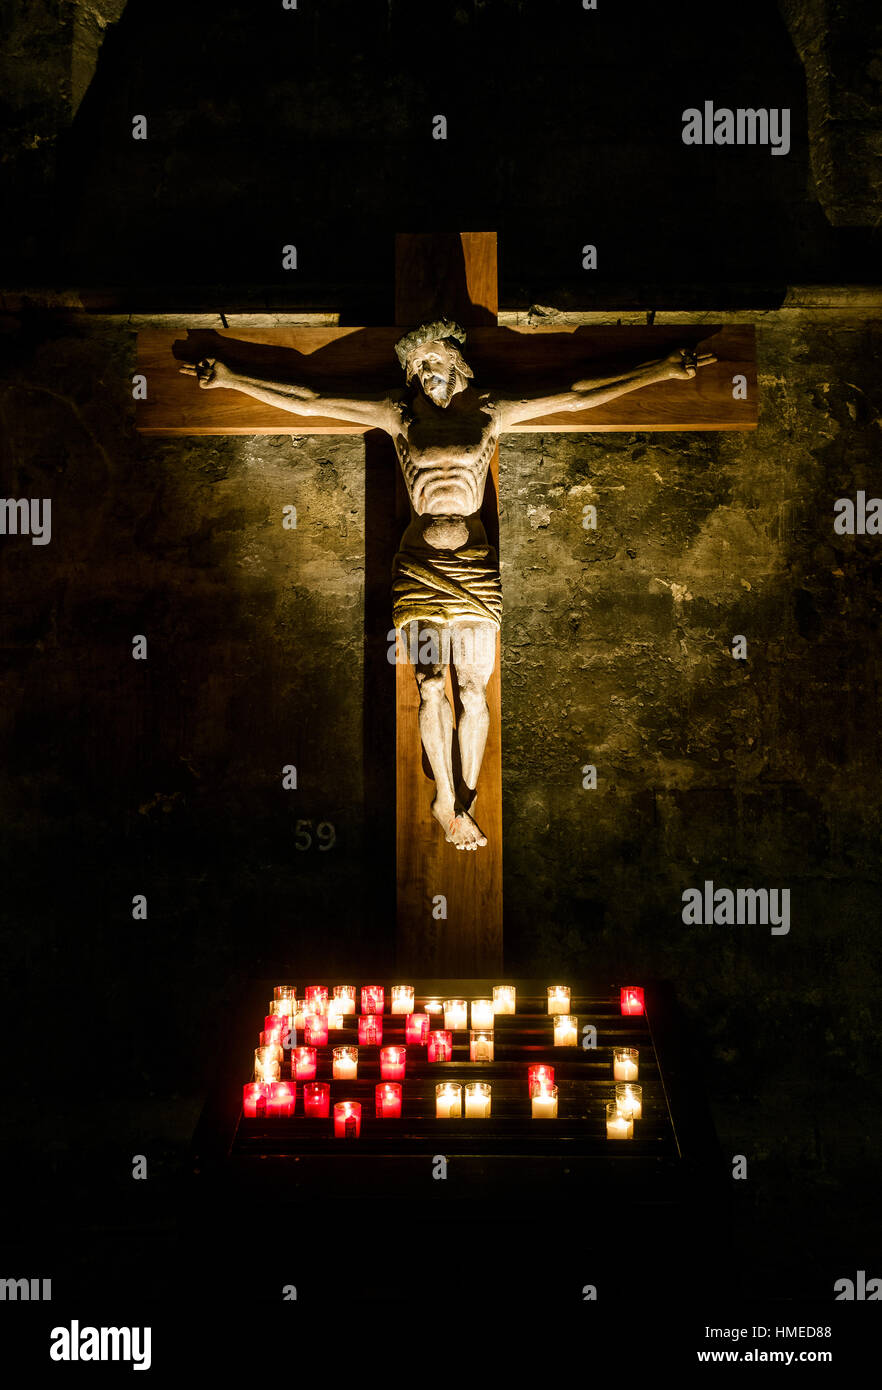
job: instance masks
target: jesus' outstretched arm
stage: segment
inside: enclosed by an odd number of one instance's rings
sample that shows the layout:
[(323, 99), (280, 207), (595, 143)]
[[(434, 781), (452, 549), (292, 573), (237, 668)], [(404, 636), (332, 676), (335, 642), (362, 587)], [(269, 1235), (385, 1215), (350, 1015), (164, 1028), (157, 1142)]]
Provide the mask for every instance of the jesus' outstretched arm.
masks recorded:
[(194, 365), (183, 366), (180, 370), (182, 374), (193, 376), (202, 389), (233, 389), (280, 409), (302, 416), (327, 417), (385, 430), (392, 433), (399, 419), (395, 410), (396, 398), (393, 392), (363, 394), (349, 398), (322, 395), (306, 385), (249, 376), (235, 370), (216, 358), (204, 358)]
[(647, 362), (614, 376), (584, 378), (575, 382), (569, 391), (545, 396), (509, 398), (503, 396), (497, 397), (498, 415), (501, 433), (516, 424), (559, 412), (584, 410), (615, 399), (622, 395), (648, 385), (669, 380), (687, 380), (693, 378), (698, 370), (718, 360), (712, 353), (697, 354), (690, 349), (677, 349), (664, 357)]

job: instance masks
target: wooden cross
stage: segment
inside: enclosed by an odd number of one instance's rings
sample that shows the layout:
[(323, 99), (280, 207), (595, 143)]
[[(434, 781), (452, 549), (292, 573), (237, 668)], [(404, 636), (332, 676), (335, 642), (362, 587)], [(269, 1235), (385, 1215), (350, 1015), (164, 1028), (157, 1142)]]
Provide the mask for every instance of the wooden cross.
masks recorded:
[[(715, 353), (717, 361), (690, 381), (660, 382), (583, 411), (540, 417), (513, 426), (511, 432), (742, 430), (757, 426), (757, 399), (753, 328), (745, 327), (499, 328), (495, 233), (399, 235), (396, 239), (395, 327), (381, 328), (284, 327), (251, 331), (191, 332), (183, 342), (173, 330), (143, 332), (139, 339), (138, 370), (147, 380), (147, 396), (138, 406), (137, 428), (148, 435), (365, 434), (368, 427), (320, 417), (300, 417), (231, 390), (200, 391), (179, 371), (181, 364), (216, 354), (257, 375), (281, 370), (335, 395), (383, 389), (396, 379), (395, 343), (405, 328), (446, 316), (468, 328), (466, 353), (478, 384), (502, 381), (531, 395), (568, 389), (573, 381), (590, 374), (591, 361), (646, 360), (685, 346)], [(502, 971), (502, 835), (500, 666), (498, 637), (496, 667), (486, 692), (492, 720), (479, 781), (479, 820), (489, 844), (478, 852), (462, 853), (446, 842), (429, 810), (434, 787), (419, 739), (417, 685), (410, 665), (396, 664), (397, 965), (412, 974), (439, 977), (491, 976)], [(367, 440), (372, 473), (385, 462), (398, 481), (394, 509), (399, 537), (410, 519), (410, 505), (390, 439), (372, 431)], [(498, 549), (498, 450), (492, 460), (482, 514), (490, 544)], [(387, 526), (384, 556), (374, 557), (380, 572), (390, 573), (395, 543)]]

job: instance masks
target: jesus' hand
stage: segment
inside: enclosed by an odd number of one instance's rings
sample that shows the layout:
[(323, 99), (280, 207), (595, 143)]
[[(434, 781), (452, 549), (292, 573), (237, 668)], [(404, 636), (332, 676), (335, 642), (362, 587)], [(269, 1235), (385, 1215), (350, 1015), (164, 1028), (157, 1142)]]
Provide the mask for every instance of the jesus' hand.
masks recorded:
[(199, 386), (203, 389), (230, 387), (234, 384), (234, 374), (225, 364), (218, 359), (209, 357), (202, 359), (194, 365), (186, 365), (180, 369), (180, 373), (196, 377)]
[(664, 359), (669, 379), (692, 379), (701, 367), (708, 366), (718, 360), (713, 353), (696, 354), (692, 349), (681, 348), (673, 351)]

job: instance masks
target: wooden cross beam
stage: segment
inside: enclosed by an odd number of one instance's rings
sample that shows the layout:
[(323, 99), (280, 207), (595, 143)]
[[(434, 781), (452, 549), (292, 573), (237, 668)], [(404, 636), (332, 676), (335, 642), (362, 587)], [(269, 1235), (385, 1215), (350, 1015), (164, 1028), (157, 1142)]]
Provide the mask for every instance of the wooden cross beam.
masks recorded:
[[(304, 382), (326, 395), (343, 396), (387, 388), (401, 379), (393, 347), (405, 328), (446, 315), (468, 328), (466, 354), (477, 384), (503, 381), (510, 394), (552, 394), (591, 374), (592, 362), (617, 370), (685, 346), (716, 354), (717, 361), (689, 381), (661, 381), (589, 409), (537, 417), (512, 426), (513, 432), (742, 430), (756, 427), (757, 407), (754, 336), (752, 327), (681, 326), (593, 328), (501, 328), (497, 326), (496, 234), (400, 235), (396, 241), (396, 326), (372, 328), (281, 327), (270, 329), (190, 332), (183, 342), (173, 330), (144, 331), (139, 337), (138, 371), (147, 379), (147, 396), (138, 406), (137, 429), (152, 436), (240, 434), (365, 434), (369, 427), (329, 418), (298, 416), (232, 390), (199, 391), (179, 366), (213, 355), (248, 375)], [(469, 977), (499, 974), (502, 967), (502, 850), (500, 664), (497, 638), (497, 662), (487, 690), (491, 724), (479, 782), (479, 822), (488, 839), (487, 848), (464, 854), (446, 842), (429, 810), (434, 787), (418, 736), (418, 689), (410, 665), (396, 666), (397, 921), (398, 965), (413, 974)], [(384, 437), (379, 449), (371, 432), (372, 467), (384, 456), (399, 478), (396, 509), (399, 535), (410, 519), (410, 506), (391, 443)], [(494, 454), (481, 516), (491, 545), (498, 549), (498, 458)]]

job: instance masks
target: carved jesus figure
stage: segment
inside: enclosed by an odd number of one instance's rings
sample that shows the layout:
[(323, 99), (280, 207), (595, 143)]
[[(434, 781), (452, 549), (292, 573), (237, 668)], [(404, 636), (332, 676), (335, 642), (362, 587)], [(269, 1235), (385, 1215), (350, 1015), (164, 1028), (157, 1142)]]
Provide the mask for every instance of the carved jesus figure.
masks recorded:
[[(411, 519), (394, 562), (392, 595), (395, 626), (417, 657), (414, 669), (419, 691), (419, 729), (437, 787), (431, 809), (449, 843), (460, 850), (475, 851), (488, 843), (476, 820), (476, 789), (490, 723), (485, 691), (495, 663), (496, 635), (501, 623), (501, 585), (497, 555), (489, 544), (479, 516), (489, 465), (500, 436), (516, 424), (553, 413), (584, 410), (650, 384), (672, 379), (687, 380), (716, 357), (682, 349), (615, 375), (585, 377), (558, 394), (530, 397), (477, 387), (461, 349), (467, 334), (456, 324), (445, 318), (420, 327), (397, 342), (396, 352), (406, 377), (404, 387), (344, 398), (321, 394), (307, 385), (253, 377), (234, 370), (216, 357), (183, 368), (203, 389), (230, 388), (297, 415), (330, 417), (384, 430), (394, 442), (411, 502)], [(463, 710), (457, 729), (462, 779), (456, 784), (453, 765), (453, 712), (446, 696), (446, 671), (453, 663)]]

